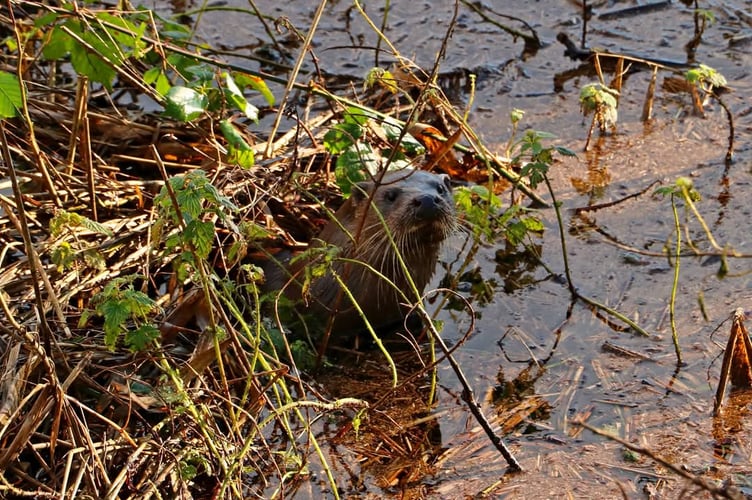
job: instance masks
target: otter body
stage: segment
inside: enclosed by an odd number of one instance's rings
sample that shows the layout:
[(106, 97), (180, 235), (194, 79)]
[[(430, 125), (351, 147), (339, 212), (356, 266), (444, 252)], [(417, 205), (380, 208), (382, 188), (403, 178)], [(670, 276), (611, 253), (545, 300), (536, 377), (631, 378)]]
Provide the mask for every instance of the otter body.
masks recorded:
[[(335, 278), (335, 274), (343, 281), (373, 327), (377, 327), (395, 323), (403, 319), (408, 311), (402, 303), (406, 302), (387, 280), (391, 281), (412, 302), (417, 301), (397, 254), (397, 248), (418, 291), (422, 292), (434, 273), (441, 244), (455, 227), (454, 205), (448, 176), (413, 170), (387, 172), (377, 185), (375, 181), (366, 181), (353, 186), (352, 194), (339, 209), (332, 220), (324, 228), (313, 245), (323, 246), (332, 245), (341, 249), (332, 266), (332, 272), (313, 280), (305, 298), (301, 297), (301, 287), (292, 283), (285, 292), (292, 299), (303, 298), (307, 304), (303, 311), (317, 316), (325, 326), (333, 316), (332, 332), (339, 334), (363, 329), (365, 325), (351, 300)], [(289, 272), (301, 279), (303, 267), (312, 263), (304, 261), (289, 267)]]

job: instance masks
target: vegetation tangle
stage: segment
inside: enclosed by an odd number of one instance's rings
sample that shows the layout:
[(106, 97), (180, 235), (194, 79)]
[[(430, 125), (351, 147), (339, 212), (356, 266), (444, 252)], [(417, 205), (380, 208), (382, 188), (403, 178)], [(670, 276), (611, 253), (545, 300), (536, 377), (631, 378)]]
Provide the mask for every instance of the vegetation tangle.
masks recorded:
[[(439, 83), (441, 63), (461, 5), (457, 2), (441, 48), (431, 68), (417, 67), (382, 33), (391, 9), (386, 1), (382, 20), (373, 20), (356, 0), (350, 14), (363, 18), (378, 39), (374, 68), (345, 86), (317, 70), (313, 40), (327, 3), (320, 2), (309, 27), (299, 27), (254, 9), (243, 12), (261, 21), (281, 62), (252, 57), (247, 67), (197, 40), (190, 25), (145, 8), (66, 2), (57, 6), (22, 0), (11, 0), (0, 8), (4, 64), (0, 69), (0, 137), (3, 171), (0, 287), (2, 364), (0, 417), (0, 496), (11, 498), (278, 498), (307, 493), (335, 498), (357, 494), (366, 480), (384, 490), (420, 495), (420, 481), (438, 472), (454, 450), (442, 450), (433, 415), (440, 366), (449, 366), (463, 388), (459, 397), (509, 473), (524, 469), (503, 437), (549, 407), (542, 398), (508, 397), (504, 411), (490, 416), (456, 356), (474, 329), (474, 303), (489, 299), (486, 282), (473, 278), (472, 262), (480, 247), (503, 242), (505, 255), (525, 255), (566, 286), (573, 300), (635, 335), (650, 335), (635, 320), (580, 290), (568, 263), (567, 230), (549, 169), (575, 149), (556, 145), (554, 135), (525, 127), (522, 109), (505, 112), (510, 135), (503, 151), (490, 151), (471, 125), (475, 76), (470, 74), (465, 103), (448, 99)], [(264, 289), (265, 267), (284, 253), (302, 251), (359, 183), (388, 169), (418, 168), (450, 175), (459, 219), (452, 252), (433, 290), (399, 290), (423, 326), (402, 332), (398, 343), (368, 325), (361, 345), (342, 345), (314, 330), (282, 294)], [(583, 85), (578, 98), (585, 116), (593, 116), (584, 149), (595, 131), (605, 135), (616, 128), (624, 65), (637, 64), (675, 76), (699, 113), (705, 99), (721, 100), (724, 77), (703, 64), (680, 70), (647, 59), (568, 47), (571, 54), (595, 68), (595, 81)], [(703, 218), (690, 178), (656, 190), (676, 217), (664, 250), (675, 271), (670, 320), (685, 250), (717, 257), (723, 274), (727, 258), (743, 256), (716, 241)], [(552, 270), (541, 255), (542, 210), (556, 214), (563, 267)], [(342, 258), (336, 247), (310, 247), (311, 263), (299, 277), (304, 291)], [(525, 51), (536, 51), (541, 42), (530, 26), (517, 30), (498, 22), (495, 12), (463, 1), (462, 6), (525, 43)], [(436, 313), (443, 307), (455, 311), (468, 325), (457, 342), (446, 343)], [(683, 238), (679, 209), (704, 229), (710, 248), (703, 250)], [(543, 373), (552, 353), (533, 362), (512, 384), (522, 393)], [(693, 487), (718, 496), (734, 496), (734, 491), (676, 469)], [(739, 313), (734, 320), (735, 366), (744, 362), (746, 332)], [(752, 381), (729, 362), (723, 368), (737, 386)], [(643, 115), (649, 120), (656, 89), (647, 88)], [(507, 478), (495, 477), (476, 494), (493, 493)], [(672, 329), (677, 367), (682, 365), (681, 337)], [(278, 37), (283, 31), (295, 39), (295, 51), (288, 50)], [(733, 157), (733, 121), (729, 112), (728, 164)], [(650, 451), (626, 442), (625, 447), (660, 462)], [(722, 405), (725, 376), (715, 406)]]

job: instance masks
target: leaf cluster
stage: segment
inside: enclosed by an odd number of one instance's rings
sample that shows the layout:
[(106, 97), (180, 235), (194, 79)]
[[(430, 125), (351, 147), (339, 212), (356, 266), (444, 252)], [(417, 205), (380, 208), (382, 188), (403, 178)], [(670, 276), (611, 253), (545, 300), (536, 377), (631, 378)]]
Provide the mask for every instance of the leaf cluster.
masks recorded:
[(81, 229), (110, 237), (114, 235), (109, 228), (78, 213), (61, 210), (50, 221), (49, 226), (50, 234), (54, 237), (60, 237), (64, 235), (70, 235), (70, 240), (62, 239), (53, 246), (50, 258), (60, 272), (72, 268), (77, 264), (83, 264), (103, 271), (106, 265), (105, 259), (96, 247), (95, 243), (90, 243), (78, 236)]
[(83, 327), (87, 323), (91, 316), (100, 316), (104, 318), (105, 345), (112, 351), (116, 347), (118, 340), (122, 335), (126, 346), (132, 351), (141, 351), (148, 347), (159, 337), (160, 333), (157, 327), (149, 321), (149, 317), (159, 309), (156, 303), (144, 293), (134, 289), (133, 282), (138, 276), (132, 275), (124, 277), (115, 278), (108, 282), (104, 289), (92, 297), (90, 304), (94, 309), (84, 311), (79, 322), (79, 327)]
[[(333, 155), (338, 155), (335, 165), (335, 177), (345, 197), (350, 195), (353, 184), (365, 180), (382, 168), (389, 158), (389, 169), (403, 168), (409, 165), (411, 157), (425, 152), (423, 146), (411, 135), (405, 132), (400, 124), (389, 117), (381, 116), (362, 108), (350, 107), (345, 112), (341, 121), (335, 125), (325, 134), (323, 143), (326, 150)], [(367, 140), (369, 132), (384, 140), (380, 141)]]
[(228, 216), (228, 212), (236, 212), (237, 208), (230, 199), (220, 194), (203, 170), (196, 170), (171, 178), (155, 198), (154, 203), (158, 216), (152, 228), (152, 240), (159, 242), (166, 227), (173, 224), (177, 230), (172, 231), (165, 240), (165, 248), (168, 253), (182, 248), (181, 262), (195, 267), (199, 260), (207, 259), (212, 248), (215, 234), (215, 226), (213, 221), (218, 219), (231, 228), (236, 233), (240, 232), (233, 222)]
[(579, 97), (582, 112), (585, 117), (594, 112), (594, 119), (599, 125), (601, 131), (614, 127), (618, 119), (618, 91), (600, 83), (591, 83), (582, 87)]

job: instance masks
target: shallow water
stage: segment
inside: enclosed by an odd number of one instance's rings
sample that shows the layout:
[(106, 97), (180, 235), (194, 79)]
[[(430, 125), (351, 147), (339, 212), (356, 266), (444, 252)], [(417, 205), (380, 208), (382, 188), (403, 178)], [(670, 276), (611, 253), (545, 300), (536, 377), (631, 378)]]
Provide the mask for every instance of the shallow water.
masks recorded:
[[(589, 152), (582, 152), (590, 121), (581, 117), (578, 100), (580, 86), (596, 80), (588, 76), (575, 77), (554, 90), (554, 76), (579, 65), (563, 56), (564, 47), (555, 40), (560, 31), (579, 41), (582, 25), (576, 6), (562, 0), (534, 2), (483, 2), (495, 10), (527, 21), (546, 45), (524, 60), (521, 43), (461, 5), (440, 74), (449, 75), (465, 69), (479, 74), (470, 121), (490, 149), (501, 152), (511, 133), (507, 115), (512, 108), (525, 110), (524, 126), (555, 133), (555, 142), (578, 152), (577, 158), (562, 158), (550, 172), (566, 223), (569, 263), (576, 288), (583, 294), (619, 310), (647, 331), (649, 338), (615, 329), (581, 302), (572, 303), (568, 288), (542, 268), (520, 260), (514, 272), (497, 262), (496, 253), (503, 241), (482, 250), (474, 264), (494, 293), (490, 302), (473, 302), (478, 317), (475, 330), (456, 356), (481, 399), (503, 381), (513, 379), (535, 359), (551, 356), (532, 390), (551, 405), (545, 418), (531, 418), (505, 438), (528, 473), (508, 476), (491, 492), (518, 498), (639, 495), (653, 487), (670, 497), (678, 495), (685, 483), (647, 459), (625, 460), (622, 446), (572, 426), (573, 417), (587, 415), (587, 423), (654, 451), (694, 473), (743, 483), (749, 472), (749, 424), (712, 419), (712, 400), (730, 323), (713, 332), (738, 307), (750, 309), (749, 259), (729, 259), (729, 273), (719, 280), (719, 260), (703, 256), (682, 258), (676, 309), (676, 324), (685, 364), (677, 370), (668, 311), (674, 269), (665, 257), (635, 254), (626, 247), (659, 254), (668, 240), (674, 245), (674, 224), (670, 201), (647, 193), (618, 205), (577, 216), (572, 209), (616, 200), (659, 181), (670, 185), (680, 176), (690, 176), (703, 199), (696, 205), (719, 244), (750, 256), (750, 185), (752, 114), (752, 42), (743, 42), (752, 33), (752, 1), (701, 3), (716, 16), (696, 50), (696, 59), (724, 74), (732, 91), (722, 97), (735, 118), (735, 157), (730, 167), (724, 164), (729, 128), (722, 107), (711, 101), (703, 118), (692, 115), (690, 97), (660, 91), (664, 73), (659, 75), (653, 120), (647, 125), (639, 121), (650, 72), (631, 73), (621, 94), (617, 134), (594, 138)], [(476, 494), (502, 478), (506, 466), (482, 433), (471, 432), (474, 423), (457, 396), (459, 389), (450, 368), (442, 365), (437, 419), (443, 448), (461, 447), (474, 452), (445, 459), (435, 476), (424, 480), (423, 495), (440, 497)], [(634, 5), (630, 2), (604, 2), (589, 23), (588, 43), (591, 47), (686, 63), (685, 45), (694, 34), (693, 11), (678, 2), (647, 13), (611, 17), (598, 15)], [(321, 69), (327, 74), (360, 78), (374, 65), (375, 36), (349, 2), (330, 2), (313, 42)], [(453, 2), (391, 1), (386, 34), (402, 54), (430, 69), (452, 16)], [(252, 52), (276, 55), (258, 21), (249, 14), (210, 12), (201, 17), (197, 33), (215, 47), (220, 42), (236, 53), (238, 63), (258, 70), (258, 65), (241, 57)], [(285, 16), (305, 34), (316, 6), (313, 1), (255, 2), (261, 12), (273, 17)], [(559, 275), (564, 269), (555, 214), (551, 209), (539, 212), (547, 228), (540, 241), (543, 261)], [(469, 323), (467, 315), (443, 312), (446, 338), (456, 341)], [(708, 252), (710, 244), (696, 220), (680, 208), (681, 221), (689, 221), (689, 236), (697, 247)], [(650, 359), (624, 357), (602, 349), (607, 341), (641, 354)], [(394, 493), (366, 479), (364, 496)], [(380, 2), (369, 2), (368, 13), (381, 24)], [(727, 443), (726, 460), (714, 456), (714, 444)], [(291, 35), (280, 35), (292, 55), (297, 45)], [(458, 105), (467, 105), (470, 95), (457, 90)], [(484, 411), (494, 414), (494, 403), (484, 398)], [(522, 30), (520, 23), (497, 17), (498, 21)], [(381, 66), (394, 60), (382, 53)], [(227, 3), (247, 8), (245, 2), (233, 0)], [(453, 240), (448, 255), (462, 243)]]

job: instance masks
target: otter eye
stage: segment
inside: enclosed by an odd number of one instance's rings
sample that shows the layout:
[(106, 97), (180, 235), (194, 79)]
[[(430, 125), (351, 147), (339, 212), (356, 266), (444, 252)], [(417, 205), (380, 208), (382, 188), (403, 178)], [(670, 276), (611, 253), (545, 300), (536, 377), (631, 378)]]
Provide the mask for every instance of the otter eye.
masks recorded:
[(447, 175), (443, 175), (443, 181), (444, 185), (442, 187), (439, 191), (440, 194), (444, 194), (444, 188), (447, 191), (451, 192), (451, 180), (449, 176)]
[(384, 195), (384, 199), (390, 202), (393, 202), (398, 198), (399, 192), (397, 189), (390, 189), (386, 191)]

